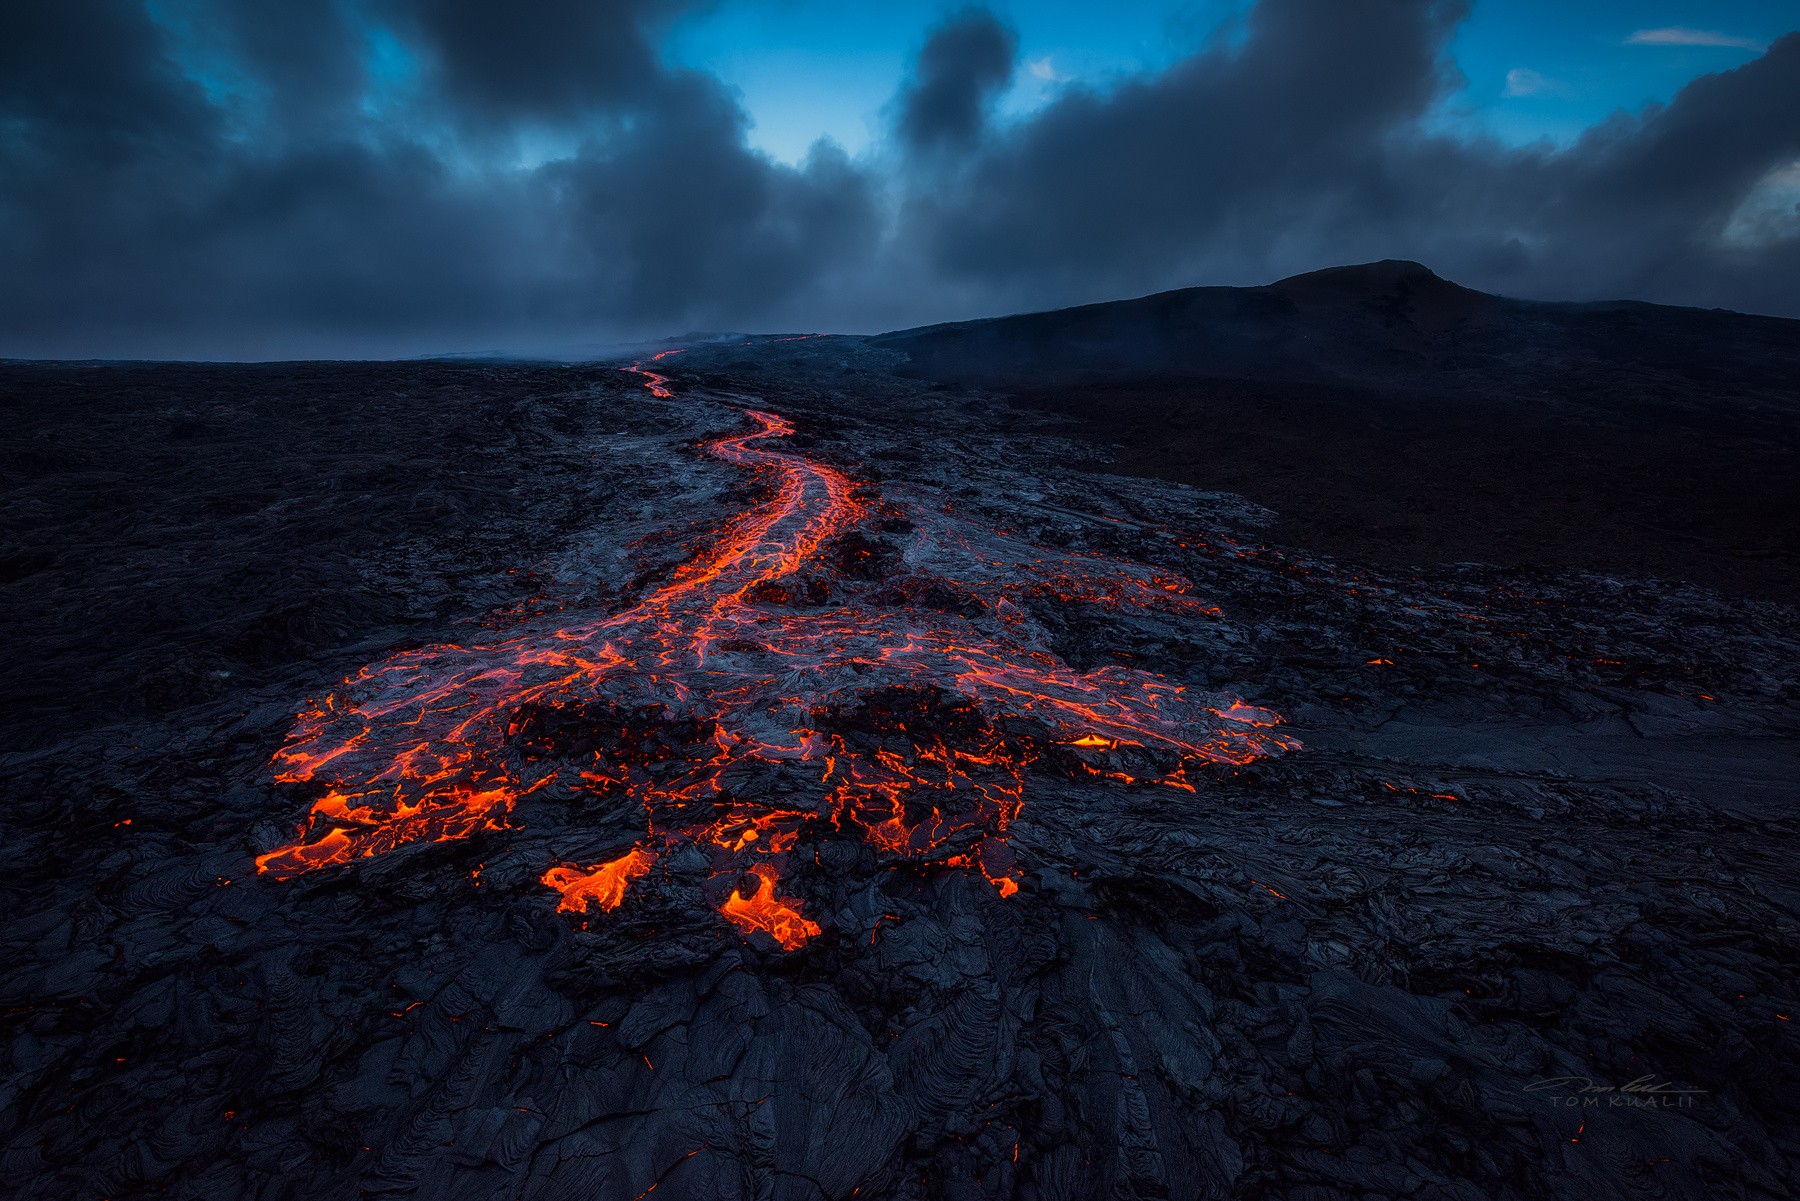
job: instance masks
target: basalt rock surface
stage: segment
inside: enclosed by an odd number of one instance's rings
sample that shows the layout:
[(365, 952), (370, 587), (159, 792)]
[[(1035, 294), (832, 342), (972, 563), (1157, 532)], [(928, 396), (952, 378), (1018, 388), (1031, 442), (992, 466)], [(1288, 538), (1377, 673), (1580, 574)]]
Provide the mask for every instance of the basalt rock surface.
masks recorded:
[(1272, 514), (1234, 495), (1110, 473), (1106, 450), (985, 393), (901, 376), (895, 351), (832, 338), (697, 346), (646, 366), (4, 367), (14, 417), (3, 591), (10, 640), (0, 955), (0, 1177), (19, 1198), (877, 1198), (1782, 1198), (1800, 1187), (1800, 1054), (1791, 1028), (1800, 937), (1796, 860), (1800, 642), (1794, 608), (1667, 582), (1464, 564), (1407, 572), (1367, 568), (1270, 541)]

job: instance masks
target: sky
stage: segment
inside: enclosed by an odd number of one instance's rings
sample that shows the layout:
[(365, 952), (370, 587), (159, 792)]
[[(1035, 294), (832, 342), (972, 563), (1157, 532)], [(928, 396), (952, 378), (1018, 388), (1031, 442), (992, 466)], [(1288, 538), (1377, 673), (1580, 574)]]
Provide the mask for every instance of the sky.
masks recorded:
[[(1564, 144), (1612, 113), (1666, 102), (1693, 77), (1742, 65), (1784, 33), (1800, 27), (1800, 4), (1790, 0), (1708, 3), (1685, 0), (1507, 0), (1475, 4), (1450, 41), (1449, 52), (1467, 83), (1444, 107), (1445, 126), (1525, 143), (1547, 138)], [(666, 50), (673, 60), (709, 71), (738, 92), (752, 120), (749, 143), (783, 161), (799, 163), (814, 140), (824, 136), (859, 154), (883, 137), (883, 111), (901, 84), (928, 30), (954, 8), (917, 0), (847, 5), (838, 0), (739, 1), (699, 10), (673, 28)], [(1250, 6), (1236, 0), (1157, 3), (1140, 0), (1057, 0), (992, 8), (1018, 33), (1021, 67), (1000, 107), (1016, 117), (1050, 102), (1067, 83), (1103, 88), (1120, 77), (1160, 70), (1204, 47), (1207, 38), (1241, 20)], [(1631, 42), (1632, 34), (1675, 29), (1688, 35)]]
[(1319, 267), (1391, 257), (1415, 259), (1468, 286), (1539, 300), (1639, 299), (1800, 317), (1800, 6), (1789, 0), (1562, 0), (1121, 0), (958, 7), (908, 0), (848, 5), (839, 0), (323, 0), (303, 7), (248, 0), (17, 0), (0, 8), (0, 357), (362, 358), (489, 351), (559, 354), (689, 330), (870, 330), (1101, 300), (1199, 284), (1256, 284)]

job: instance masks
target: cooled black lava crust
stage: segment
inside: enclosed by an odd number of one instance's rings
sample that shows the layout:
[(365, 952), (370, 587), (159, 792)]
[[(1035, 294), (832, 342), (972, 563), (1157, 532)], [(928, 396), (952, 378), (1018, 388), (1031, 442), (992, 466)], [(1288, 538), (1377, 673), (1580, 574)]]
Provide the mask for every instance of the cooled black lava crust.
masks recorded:
[[(358, 1198), (842, 1198), (1780, 1198), (1800, 1188), (1800, 1053), (1793, 1034), (1800, 892), (1795, 886), (1800, 640), (1790, 606), (1553, 564), (1379, 569), (1274, 536), (1276, 516), (1233, 494), (1115, 472), (1108, 447), (990, 393), (904, 375), (902, 355), (855, 339), (697, 347), (679, 360), (680, 396), (656, 402), (613, 365), (0, 366), (8, 436), (0, 613), (8, 638), (0, 851), (0, 1177), (19, 1198)], [(781, 414), (796, 430), (784, 443), (880, 492), (1046, 548), (1180, 576), (1214, 614), (1148, 611), (1040, 589), (998, 614), (980, 590), (907, 582), (914, 528), (896, 518), (831, 549), (830, 571), (910, 612), (1030, 630), (1075, 671), (1129, 668), (1279, 712), (1299, 750), (1157, 783), (1134, 747), (1088, 749), (1035, 763), (1009, 834), (1019, 885), (1009, 896), (966, 866), (884, 861), (858, 838), (807, 834), (782, 885), (821, 929), (795, 952), (741, 933), (680, 865), (636, 879), (617, 910), (572, 917), (539, 878), (556, 861), (592, 862), (632, 846), (644, 824), (612, 791), (529, 797), (500, 829), (399, 849), (281, 882), (256, 873), (254, 857), (292, 840), (319, 790), (275, 782), (270, 763), (303, 706), (361, 667), (409, 647), (489, 638), (526, 614), (624, 611), (678, 568), (695, 538), (760, 494), (702, 444), (730, 426), (715, 397)], [(872, 747), (903, 723), (955, 738), (1026, 739), (940, 696), (887, 696), (818, 719)], [(596, 715), (668, 761), (699, 735), (636, 709)], [(610, 745), (565, 721), (522, 728), (509, 754)], [(829, 606), (831, 589), (803, 580), (757, 603)], [(750, 803), (793, 774), (731, 780)]]

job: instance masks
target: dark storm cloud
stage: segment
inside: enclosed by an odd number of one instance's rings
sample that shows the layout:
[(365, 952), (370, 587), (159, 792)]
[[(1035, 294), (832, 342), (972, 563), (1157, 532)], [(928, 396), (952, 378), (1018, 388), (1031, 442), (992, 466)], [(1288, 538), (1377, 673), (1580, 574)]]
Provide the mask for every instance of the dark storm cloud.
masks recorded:
[(1800, 226), (1772, 244), (1738, 246), (1726, 235), (1732, 215), (1759, 180), (1800, 155), (1800, 38), (1790, 36), (1738, 70), (1696, 80), (1668, 105), (1606, 122), (1568, 149), (1518, 149), (1431, 132), (1426, 118), (1457, 80), (1443, 53), (1467, 5), (1426, 0), (1262, 0), (1251, 13), (1243, 40), (1215, 44), (1158, 76), (1133, 81), (1106, 94), (1074, 89), (1033, 119), (989, 138), (956, 188), (920, 195), (906, 211), (906, 240), (920, 246), (940, 275), (979, 283), (1002, 306), (1045, 305), (1207, 281), (1254, 282), (1327, 264), (1391, 257), (1416, 258), (1465, 283), (1526, 294), (1580, 298), (1626, 295), (1674, 302), (1732, 304), (1800, 315), (1800, 286), (1791, 272)]
[(1024, 120), (994, 118), (1017, 56), (1014, 35), (987, 12), (962, 12), (931, 32), (892, 109), (894, 143), (854, 162), (825, 145), (798, 168), (775, 163), (746, 147), (747, 116), (717, 79), (664, 63), (656, 47), (683, 0), (537, 0), (500, 6), (468, 0), (363, 0), (295, 7), (230, 0), (23, 0), (0, 9), (0, 354), (355, 355), (480, 348), (551, 349), (690, 327), (868, 327), (1090, 300), (1200, 282), (1252, 282), (1333, 263), (1410, 256), (1468, 284), (1518, 294), (1578, 298), (1619, 295), (1800, 314), (1800, 216), (1778, 190), (1745, 207), (1762, 180), (1800, 159), (1800, 38), (1787, 37), (1738, 70), (1698, 79), (1666, 106), (1614, 117), (1567, 148), (1516, 148), (1449, 134), (1431, 120), (1458, 82), (1444, 48), (1465, 6), (1440, 0), (1260, 0), (1243, 24), (1167, 70), (1098, 90), (1071, 88)]
[(670, 81), (655, 120), (634, 125), (568, 161), (551, 164), (537, 174), (562, 205), (584, 280), (608, 280), (641, 311), (660, 314), (709, 313), (722, 322), (768, 312), (836, 263), (859, 263), (876, 234), (873, 200), (867, 182), (837, 149), (819, 147), (798, 172), (774, 165), (743, 150), (745, 116), (708, 79), (690, 76)]
[(655, 98), (665, 81), (648, 33), (687, 6), (672, 0), (542, 0), (531, 3), (496, 3), (492, 0), (380, 0), (377, 11), (391, 15), (399, 33), (429, 55), (445, 94), (493, 117), (564, 121), (617, 106), (634, 106)]
[(994, 139), (958, 193), (921, 198), (912, 214), (944, 270), (1031, 283), (1130, 285), (1197, 255), (1215, 255), (1223, 244), (1258, 252), (1283, 230), (1299, 233), (1348, 186), (1366, 181), (1387, 131), (1423, 115), (1443, 83), (1437, 50), (1463, 6), (1387, 0), (1352, 5), (1326, 0), (1267, 0), (1253, 9), (1242, 46), (1208, 49), (1152, 79), (1133, 81), (1106, 95), (1077, 89), (1027, 124)]
[[(1522, 286), (1538, 286), (1554, 292), (1580, 287), (1582, 279), (1601, 279), (1604, 290), (1678, 303), (1715, 304), (1800, 316), (1800, 196), (1788, 194), (1789, 218), (1760, 243), (1736, 244), (1726, 235), (1743, 198), (1773, 169), (1800, 159), (1800, 34), (1790, 34), (1774, 43), (1762, 57), (1732, 71), (1695, 80), (1666, 105), (1634, 117), (1620, 116), (1594, 129), (1566, 154), (1540, 156), (1527, 164), (1554, 189), (1548, 198), (1525, 192), (1512, 200), (1538, 228), (1534, 252), (1522, 255), (1512, 274)], [(1492, 187), (1520, 192), (1512, 177), (1502, 177)]]
[(208, 114), (199, 92), (169, 61), (164, 36), (137, 4), (124, 0), (28, 0), (0, 7), (0, 113), (15, 127), (6, 131), (9, 140), (59, 141), (73, 154), (88, 154), (133, 138), (156, 138), (205, 126)]
[[(751, 321), (825, 276), (859, 262), (876, 237), (873, 190), (842, 156), (823, 150), (798, 169), (772, 162), (745, 147), (745, 116), (716, 79), (662, 65), (645, 33), (674, 14), (672, 4), (552, 0), (504, 5), (417, 0), (322, 6), (298, 22), (289, 7), (220, 0), (162, 4), (153, 23), (139, 4), (42, 2), (9, 7), (9, 70), (0, 113), (0, 267), (11, 284), (0, 296), (0, 353), (228, 355), (413, 352), (464, 348), (569, 346), (691, 325)], [(405, 93), (372, 119), (363, 99), (384, 87)], [(536, 144), (551, 147), (543, 162), (519, 161)]]
[(919, 55), (914, 78), (905, 86), (899, 98), (898, 134), (907, 149), (924, 152), (941, 146), (961, 147), (972, 144), (982, 132), (989, 108), (1011, 79), (1017, 51), (1017, 36), (985, 10), (966, 10), (933, 30)]

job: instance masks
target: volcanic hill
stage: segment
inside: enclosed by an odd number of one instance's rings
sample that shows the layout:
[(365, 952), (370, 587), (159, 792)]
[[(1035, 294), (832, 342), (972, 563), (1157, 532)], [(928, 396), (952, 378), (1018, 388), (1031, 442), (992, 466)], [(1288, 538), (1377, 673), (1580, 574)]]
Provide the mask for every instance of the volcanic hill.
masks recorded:
[(1771, 599), (1800, 599), (1800, 321), (1627, 302), (1575, 304), (1508, 300), (1451, 284), (1415, 262), (1391, 261), (1314, 272), (1254, 288), (1197, 288), (1065, 310), (927, 327), (879, 336), (873, 343), (905, 352), (919, 376), (1003, 390), (1022, 404), (1071, 416), (1095, 439), (1120, 446), (1120, 465), (1202, 486), (1231, 488), (1279, 512), (1278, 537), (1391, 567), (1465, 560), (1665, 575)]

